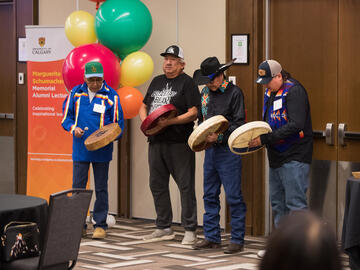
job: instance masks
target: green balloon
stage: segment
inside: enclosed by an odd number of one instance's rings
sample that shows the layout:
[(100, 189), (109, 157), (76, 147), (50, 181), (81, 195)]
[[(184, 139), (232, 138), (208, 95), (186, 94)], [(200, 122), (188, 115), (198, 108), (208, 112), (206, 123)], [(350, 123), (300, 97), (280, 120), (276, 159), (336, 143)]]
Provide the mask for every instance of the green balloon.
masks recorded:
[(108, 0), (103, 3), (98, 10), (95, 17), (95, 32), (100, 43), (112, 50), (117, 55), (123, 60), (127, 55), (140, 49), (144, 46), (150, 37), (152, 30), (152, 17), (147, 7), (140, 0)]

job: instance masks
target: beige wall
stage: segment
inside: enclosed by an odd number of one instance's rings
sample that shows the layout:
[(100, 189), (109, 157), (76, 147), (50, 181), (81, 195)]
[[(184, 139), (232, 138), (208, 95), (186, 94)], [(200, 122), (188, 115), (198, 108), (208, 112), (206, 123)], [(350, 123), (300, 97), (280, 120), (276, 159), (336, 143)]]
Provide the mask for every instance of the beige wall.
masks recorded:
[[(39, 0), (39, 25), (64, 25), (66, 19), (72, 12), (76, 10), (76, 0)], [(94, 15), (96, 14), (96, 4), (88, 0), (79, 0), (79, 9), (86, 11)]]
[[(178, 43), (184, 50), (186, 64), (185, 71), (191, 76), (205, 58), (209, 56), (217, 56), (221, 63), (225, 62), (225, 32), (226, 28), (225, 11), (225, 0), (142, 0), (152, 14), (153, 24), (153, 32), (148, 42), (142, 50), (149, 54), (154, 62), (154, 76), (162, 73), (162, 58), (159, 54), (169, 45)], [(131, 216), (154, 219), (155, 215), (152, 198), (148, 185), (147, 141), (139, 129), (140, 123), (138, 116), (131, 121), (131, 191), (132, 195), (131, 202)], [(76, 9), (76, 0), (39, 0), (39, 19), (40, 25), (63, 25), (68, 15)], [(202, 168), (204, 153), (196, 153), (196, 172), (198, 211), (199, 223), (202, 224), (203, 205), (202, 198)], [(172, 202), (175, 221), (180, 221), (180, 199), (175, 184), (171, 181)], [(95, 15), (95, 3), (88, 0), (79, 0), (79, 8)], [(116, 189), (116, 162), (112, 162), (110, 170), (110, 192)], [(117, 194), (110, 193), (110, 211), (116, 211)], [(144, 95), (151, 79), (148, 82), (138, 88)], [(222, 211), (222, 227), (224, 224), (224, 207)], [(224, 206), (224, 198), (222, 196), (222, 205)]]

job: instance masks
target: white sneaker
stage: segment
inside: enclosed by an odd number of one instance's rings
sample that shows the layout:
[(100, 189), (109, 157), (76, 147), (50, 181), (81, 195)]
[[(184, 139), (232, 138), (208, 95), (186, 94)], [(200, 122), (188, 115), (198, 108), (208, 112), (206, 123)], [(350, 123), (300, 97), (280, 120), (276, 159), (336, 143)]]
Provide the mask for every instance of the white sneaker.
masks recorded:
[(261, 250), (259, 251), (258, 251), (257, 255), (259, 258), (263, 258), (265, 256), (266, 250)]
[(171, 228), (168, 228), (164, 229), (156, 229), (152, 234), (144, 236), (143, 239), (144, 240), (151, 240), (156, 241), (167, 240), (171, 240), (175, 238), (175, 234), (173, 232)]
[(181, 243), (183, 245), (193, 245), (195, 244), (197, 239), (196, 232), (194, 231), (185, 231), (184, 237)]

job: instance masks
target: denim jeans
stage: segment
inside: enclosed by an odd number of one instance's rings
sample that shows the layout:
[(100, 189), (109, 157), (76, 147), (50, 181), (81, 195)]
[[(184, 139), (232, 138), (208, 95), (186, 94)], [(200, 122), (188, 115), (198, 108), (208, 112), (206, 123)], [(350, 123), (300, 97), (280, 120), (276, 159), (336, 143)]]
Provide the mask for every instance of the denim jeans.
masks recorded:
[[(107, 225), (106, 221), (108, 213), (108, 178), (109, 162), (92, 162), (94, 177), (94, 181), (96, 198), (93, 211), (93, 217), (96, 223), (93, 227), (101, 227), (107, 230)], [(88, 174), (90, 162), (85, 162), (73, 161), (73, 188), (85, 188), (88, 180)]]
[(306, 193), (308, 188), (308, 181), (310, 166), (310, 164), (298, 162), (299, 161), (291, 161), (278, 168), (269, 168), (269, 177), (270, 197), (272, 208), (275, 226), (277, 226), (281, 218), (282, 217), (288, 214), (292, 211), (308, 209)]
[(203, 194), (205, 212), (203, 219), (204, 224), (203, 226), (205, 237), (209, 241), (217, 243), (221, 243), (219, 220), (220, 222), (220, 217), (219, 213), (220, 209), (220, 203), (219, 199), (221, 183), (224, 187), (227, 202), (230, 207), (231, 223), (231, 243), (244, 244), (245, 224), (246, 206), (242, 196), (241, 185), (241, 176), (242, 166), (241, 157), (232, 153), (227, 146), (217, 145), (206, 150), (204, 164), (204, 196)]

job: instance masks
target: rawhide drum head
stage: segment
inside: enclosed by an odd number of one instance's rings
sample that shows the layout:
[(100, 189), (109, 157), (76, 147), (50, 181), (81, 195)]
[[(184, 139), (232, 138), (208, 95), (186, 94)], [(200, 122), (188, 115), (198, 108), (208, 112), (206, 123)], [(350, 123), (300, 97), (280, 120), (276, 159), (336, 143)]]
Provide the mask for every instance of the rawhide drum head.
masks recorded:
[(189, 147), (195, 152), (201, 151), (206, 149), (206, 148), (210, 146), (206, 141), (207, 136), (212, 133), (221, 133), (228, 129), (228, 121), (225, 117), (221, 115), (217, 115), (210, 118), (201, 123), (198, 127), (195, 128), (189, 137), (188, 142)]
[(229, 137), (228, 142), (229, 147), (232, 152), (239, 155), (243, 155), (247, 154), (252, 153), (264, 147), (264, 145), (256, 147), (249, 147), (248, 145), (251, 140), (263, 134), (267, 133), (272, 132), (272, 130), (268, 123), (263, 121), (254, 121), (245, 124), (239, 127), (233, 131)]
[(106, 125), (99, 129), (94, 132), (86, 139), (84, 143), (88, 151), (94, 151), (99, 149), (107, 145), (116, 139), (121, 133), (121, 129), (118, 123), (113, 123)]
[(157, 126), (158, 120), (162, 117), (166, 117), (164, 118), (170, 119), (176, 116), (177, 115), (177, 111), (175, 106), (171, 104), (167, 104), (158, 108), (151, 113), (145, 118), (140, 127), (141, 131), (143, 132), (145, 136), (152, 136), (162, 132), (166, 127), (164, 128)]

